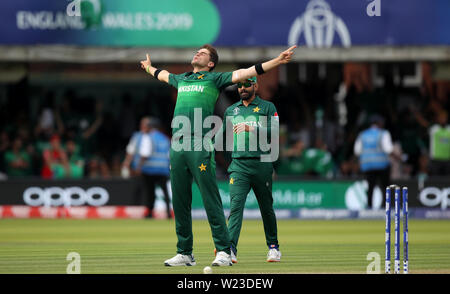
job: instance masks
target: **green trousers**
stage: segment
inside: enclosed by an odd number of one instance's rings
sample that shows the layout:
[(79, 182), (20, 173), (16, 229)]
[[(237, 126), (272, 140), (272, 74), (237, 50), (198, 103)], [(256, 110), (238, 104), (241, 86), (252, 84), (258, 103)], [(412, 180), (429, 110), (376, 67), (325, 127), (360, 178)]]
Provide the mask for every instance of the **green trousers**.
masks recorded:
[(176, 151), (171, 148), (170, 155), (170, 163), (171, 167), (170, 171), (172, 194), (172, 202), (174, 211), (176, 227), (176, 232), (178, 240), (177, 245), (177, 253), (187, 255), (192, 253), (193, 247), (192, 218), (191, 212), (192, 202), (192, 184), (194, 179), (199, 188), (204, 206), (210, 226), (215, 247), (217, 251), (224, 251), (230, 253), (230, 244), (229, 234), (223, 210), (223, 207), (216, 180), (214, 151)]
[(277, 230), (277, 225), (276, 216), (273, 208), (272, 185), (272, 179), (273, 165), (269, 162), (262, 162), (258, 159), (233, 159), (228, 170), (230, 174), (229, 188), (231, 201), (230, 214), (228, 221), (228, 227), (230, 234), (232, 246), (237, 250), (238, 242), (242, 226), (244, 208), (247, 196), (252, 188), (254, 192), (261, 212), (266, 241), (268, 246), (274, 245), (278, 247)]

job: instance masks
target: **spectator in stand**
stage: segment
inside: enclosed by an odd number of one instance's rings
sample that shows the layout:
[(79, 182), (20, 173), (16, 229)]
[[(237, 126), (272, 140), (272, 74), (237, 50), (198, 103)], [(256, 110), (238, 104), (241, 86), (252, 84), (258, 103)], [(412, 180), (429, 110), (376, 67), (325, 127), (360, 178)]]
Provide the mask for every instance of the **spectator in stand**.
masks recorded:
[(295, 141), (292, 145), (288, 145), (284, 127), (280, 127), (280, 159), (276, 165), (276, 170), (278, 175), (315, 175), (331, 177), (332, 175), (332, 170), (333, 166), (330, 152), (326, 151), (326, 146), (319, 137), (316, 141), (315, 147), (309, 148), (305, 148), (305, 144), (300, 140)]
[(95, 156), (92, 156), (88, 163), (87, 169), (88, 169), (87, 173), (87, 177), (93, 179), (97, 179), (101, 178), (106, 179), (111, 177), (110, 170), (108, 165), (104, 159), (97, 155), (93, 155)]
[(43, 150), (43, 167), (41, 171), (41, 175), (43, 179), (59, 178), (63, 178), (70, 174), (70, 169), (67, 154), (61, 145), (60, 136), (54, 133), (50, 140), (50, 147)]
[(5, 161), (6, 165), (6, 172), (8, 177), (25, 177), (31, 175), (31, 157), (26, 151), (23, 147), (22, 140), (17, 136), (13, 141), (11, 150), (6, 152), (4, 156)]
[(353, 178), (358, 176), (359, 170), (359, 166), (358, 161), (355, 156), (353, 156), (348, 159), (341, 161), (339, 165), (339, 169), (337, 173), (338, 176), (343, 177), (348, 177)]
[(66, 133), (66, 130), (70, 128), (74, 130), (78, 133), (80, 130), (80, 120), (81, 120), (79, 112), (76, 107), (76, 103), (78, 99), (73, 90), (69, 90), (64, 93), (63, 101), (55, 111), (55, 120), (59, 134)]
[(304, 149), (304, 143), (300, 140), (295, 141), (293, 144), (289, 144), (289, 142), (286, 125), (280, 125), (279, 129), (280, 151), (280, 156), (278, 161), (274, 164), (275, 170), (277, 175), (299, 175), (304, 172), (303, 165), (301, 161), (301, 155)]
[(70, 139), (66, 141), (65, 146), (70, 169), (70, 173), (68, 176), (71, 178), (76, 178), (78, 179), (83, 177), (84, 173), (84, 159), (81, 155), (80, 152), (80, 148), (76, 143), (74, 140)]
[[(86, 108), (80, 117), (80, 131), (81, 139), (80, 143), (82, 147), (83, 152), (88, 155), (98, 153), (99, 149), (98, 131), (103, 124), (104, 120), (104, 103), (100, 100), (96, 100), (91, 97), (87, 97), (85, 102)], [(104, 160), (104, 155), (100, 157)]]
[(432, 124), (417, 110), (411, 107), (411, 109), (418, 123), (423, 127), (428, 129), (429, 141), (429, 175), (446, 175), (450, 174), (450, 126), (448, 123), (448, 114), (437, 100), (433, 99), (429, 102), (429, 106), (435, 114), (436, 123)]
[(314, 148), (307, 148), (302, 154), (302, 161), (304, 168), (304, 172), (308, 175), (316, 175), (329, 178), (333, 176), (333, 162), (331, 154), (327, 149), (326, 144), (319, 138), (317, 138)]
[(77, 102), (74, 92), (68, 91), (65, 96), (61, 106), (56, 112), (55, 115), (56, 123), (59, 134), (70, 135), (71, 138), (75, 138), (81, 149), (82, 154), (89, 158), (93, 154), (98, 151), (98, 129), (102, 126), (104, 119), (103, 102), (92, 97), (79, 98)]
[(311, 129), (308, 125), (304, 124), (297, 118), (296, 117), (293, 124), (291, 129), (289, 129), (288, 134), (288, 140), (292, 142), (296, 142), (301, 141), (305, 147), (308, 147), (312, 145), (311, 133)]
[[(402, 153), (406, 153), (405, 163), (412, 171), (412, 173), (417, 174), (419, 167), (419, 158), (426, 149), (426, 138), (422, 138), (425, 133), (421, 134), (423, 129), (417, 122), (414, 118), (414, 110), (412, 105), (400, 112), (399, 118), (396, 123), (397, 131), (397, 137), (400, 141)], [(405, 171), (401, 171), (401, 175), (405, 177)]]
[(450, 126), (448, 123), (448, 114), (445, 110), (441, 110), (437, 116), (437, 123), (433, 125), (429, 128), (430, 144), (429, 150), (430, 154), (430, 175), (437, 175), (441, 176), (446, 175), (450, 175)]
[(55, 117), (54, 102), (54, 97), (53, 92), (49, 92), (45, 98), (43, 103), (39, 112), (39, 118), (35, 127), (34, 132), (35, 137), (50, 137), (55, 131), (56, 121)]
[(21, 127), (22, 128), (18, 128), (16, 133), (19, 138), (21, 139), (23, 148), (30, 157), (31, 159), (31, 174), (34, 175), (39, 175), (40, 173), (41, 164), (42, 158), (42, 149), (40, 153), (36, 147), (36, 143), (35, 138), (31, 136), (33, 135), (31, 133), (32, 129), (31, 128), (27, 128)]

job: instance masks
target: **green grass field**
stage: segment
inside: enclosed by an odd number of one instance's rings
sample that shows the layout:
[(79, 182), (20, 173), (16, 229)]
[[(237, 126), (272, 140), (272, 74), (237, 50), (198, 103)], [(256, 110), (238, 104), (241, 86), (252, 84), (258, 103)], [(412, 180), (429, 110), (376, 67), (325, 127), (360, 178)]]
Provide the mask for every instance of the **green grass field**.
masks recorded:
[[(74, 251), (81, 255), (81, 273), (89, 274), (94, 273), (114, 274), (118, 273), (141, 274), (161, 274), (178, 273), (200, 274), (205, 265), (210, 265), (213, 259), (213, 245), (208, 224), (206, 220), (197, 220), (193, 222), (194, 238), (194, 253), (198, 265), (193, 267), (169, 268), (164, 266), (162, 262), (175, 254), (176, 239), (173, 221), (163, 220), (132, 220), (4, 219), (0, 221), (0, 273), (47, 273), (64, 274), (69, 263), (66, 259), (67, 254)], [(377, 252), (380, 256), (380, 270), (384, 271), (384, 220), (365, 221), (359, 220), (312, 221), (290, 220), (279, 220), (278, 224), (280, 247), (283, 255), (281, 263), (267, 263), (265, 259), (267, 252), (261, 220), (245, 220), (239, 245), (238, 264), (225, 268), (214, 268), (214, 273), (366, 273), (366, 269), (370, 262), (366, 256), (371, 252)], [(411, 220), (409, 224), (409, 239), (410, 273), (450, 273), (450, 220), (439, 221)]]

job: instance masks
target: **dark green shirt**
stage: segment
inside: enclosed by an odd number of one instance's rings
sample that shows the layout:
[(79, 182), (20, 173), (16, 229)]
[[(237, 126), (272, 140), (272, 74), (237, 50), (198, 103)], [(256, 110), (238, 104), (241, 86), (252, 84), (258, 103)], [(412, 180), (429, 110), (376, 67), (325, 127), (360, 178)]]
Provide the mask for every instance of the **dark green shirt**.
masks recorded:
[[(17, 154), (11, 151), (9, 151), (4, 154), (4, 157), (7, 169), (6, 170), (8, 176), (12, 177), (16, 177), (29, 176), (32, 174), (31, 165), (31, 158), (29, 154), (23, 151), (18, 152)], [(12, 167), (13, 162), (14, 162), (20, 159), (24, 161), (28, 164), (28, 167), (24, 168), (18, 168)]]
[(270, 150), (261, 150), (260, 147), (259, 132), (267, 132), (267, 139), (262, 141), (270, 144), (271, 134), (271, 122), (273, 118), (278, 119), (277, 111), (273, 103), (262, 99), (257, 96), (247, 107), (243, 104), (242, 100), (228, 107), (224, 115), (224, 122), (222, 130), (224, 132), (226, 127), (231, 131), (233, 130), (233, 126), (242, 122), (255, 128), (254, 132), (243, 132), (239, 134), (233, 133), (233, 145), (232, 158), (259, 158), (262, 154), (266, 154), (270, 153)]
[[(201, 122), (202, 124), (206, 117), (213, 115), (214, 110), (217, 99), (221, 90), (230, 85), (232, 85), (232, 72), (214, 72), (202, 71), (197, 73), (189, 72), (178, 75), (172, 74), (169, 75), (169, 84), (178, 89), (176, 106), (174, 112), (174, 120), (178, 116), (183, 116), (187, 118), (191, 124), (190, 128), (183, 127), (182, 125), (177, 125), (177, 121), (175, 120), (175, 125), (172, 129), (172, 135), (179, 131), (178, 135), (189, 135), (194, 134), (194, 112), (197, 108), (197, 113), (201, 113), (202, 118)], [(203, 135), (212, 129), (210, 128), (203, 128), (204, 125), (200, 126), (201, 134)]]
[(302, 175), (306, 174), (311, 173), (323, 176), (327, 176), (332, 172), (333, 166), (332, 157), (330, 153), (326, 151), (320, 149), (312, 148), (304, 150), (301, 156), (295, 157), (284, 158), (279, 161), (276, 168), (277, 174), (282, 175)]

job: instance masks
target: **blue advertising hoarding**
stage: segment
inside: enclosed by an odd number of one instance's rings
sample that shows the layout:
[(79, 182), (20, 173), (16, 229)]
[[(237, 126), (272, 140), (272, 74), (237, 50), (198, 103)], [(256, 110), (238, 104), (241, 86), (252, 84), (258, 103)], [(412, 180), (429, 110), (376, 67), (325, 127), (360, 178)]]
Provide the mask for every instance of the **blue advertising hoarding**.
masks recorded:
[(137, 0), (17, 0), (0, 2), (0, 45), (62, 44), (88, 46), (115, 46), (190, 47), (208, 43), (218, 46), (285, 46), (294, 44), (312, 47), (385, 45), (394, 46), (414, 45), (419, 46), (435, 45), (440, 46), (450, 45), (450, 1), (446, 0), (423, 1), (419, 0), (250, 0), (243, 1), (233, 0), (171, 0), (159, 1)]

